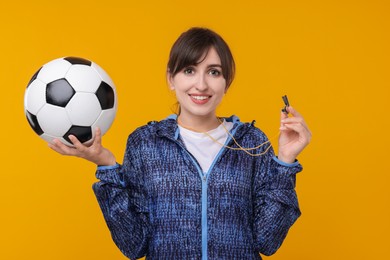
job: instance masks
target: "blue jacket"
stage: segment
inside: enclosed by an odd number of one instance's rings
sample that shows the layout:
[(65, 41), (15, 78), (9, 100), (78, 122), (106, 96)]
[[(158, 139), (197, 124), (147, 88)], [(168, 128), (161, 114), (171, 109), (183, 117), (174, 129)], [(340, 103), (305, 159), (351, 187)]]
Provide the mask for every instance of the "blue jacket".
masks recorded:
[[(111, 232), (113, 240), (122, 252), (132, 260), (146, 255), (147, 259), (261, 259), (260, 253), (270, 256), (280, 247), (290, 228), (300, 214), (295, 188), (295, 174), (303, 169), (298, 162), (290, 164), (283, 163), (276, 158), (271, 148), (264, 156), (254, 157), (250, 156), (241, 151), (222, 148), (207, 173), (203, 173), (197, 161), (186, 149), (180, 137), (175, 116), (171, 116), (159, 122), (152, 122), (135, 130), (128, 139), (123, 165), (98, 168), (96, 175), (100, 181), (94, 184), (93, 188), (107, 224)], [(231, 132), (242, 147), (254, 147), (266, 141), (266, 136), (252, 124), (240, 122), (237, 117), (233, 116), (226, 119), (234, 123)], [(225, 144), (237, 147), (229, 137)], [(252, 152), (258, 153), (265, 149), (266, 145)]]

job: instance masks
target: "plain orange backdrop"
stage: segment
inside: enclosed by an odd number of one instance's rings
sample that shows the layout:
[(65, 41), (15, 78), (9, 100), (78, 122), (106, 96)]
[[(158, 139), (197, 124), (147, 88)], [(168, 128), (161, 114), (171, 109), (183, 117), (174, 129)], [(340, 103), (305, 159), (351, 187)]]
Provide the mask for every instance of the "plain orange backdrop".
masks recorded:
[(1, 60), (0, 64), (1, 110), (1, 126), (0, 130), (2, 169), (0, 173), (0, 259), (51, 259), (126, 259), (113, 243), (91, 188), (96, 180), (94, 176), (95, 166), (85, 161), (57, 155), (30, 128), (23, 112), (23, 95), (29, 79), (41, 65), (55, 58), (66, 56), (78, 56), (93, 60), (105, 69), (116, 83), (119, 101), (118, 113), (113, 125), (104, 138), (104, 143), (122, 160), (127, 135), (137, 127), (151, 120), (160, 120), (170, 114), (175, 100), (165, 81), (165, 72), (169, 49), (180, 33), (192, 26), (206, 26), (220, 33), (230, 45), (237, 63), (237, 76), (218, 112), (222, 116), (236, 114), (244, 121), (256, 120), (259, 127), (264, 130), (276, 145), (281, 96), (287, 94), (292, 105), (303, 114), (313, 133), (312, 144), (298, 157), (305, 169), (298, 175), (297, 190), (303, 215), (293, 227), (281, 248), (271, 259), (321, 260), (336, 259), (385, 259), (389, 256), (390, 210), (390, 180), (387, 162), (389, 154), (389, 87), (390, 6), (388, 1), (373, 0), (283, 1), (204, 1), (115, 1), (88, 0), (82, 1), (37, 1), (3, 1), (0, 5)]

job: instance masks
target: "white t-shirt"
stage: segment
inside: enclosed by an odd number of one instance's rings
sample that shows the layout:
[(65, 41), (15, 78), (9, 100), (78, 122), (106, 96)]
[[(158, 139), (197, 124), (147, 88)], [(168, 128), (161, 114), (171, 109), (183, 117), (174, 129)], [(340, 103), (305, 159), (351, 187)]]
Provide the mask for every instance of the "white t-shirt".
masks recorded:
[(185, 128), (179, 125), (180, 134), (188, 151), (194, 156), (200, 165), (202, 170), (204, 174), (207, 173), (210, 167), (218, 153), (222, 148), (221, 144), (225, 144), (228, 137), (228, 133), (226, 132), (225, 127), (229, 132), (233, 126), (233, 122), (227, 122), (224, 120), (223, 122), (224, 126), (221, 124), (216, 128), (207, 132), (210, 135), (220, 143), (217, 143), (204, 133), (195, 132)]

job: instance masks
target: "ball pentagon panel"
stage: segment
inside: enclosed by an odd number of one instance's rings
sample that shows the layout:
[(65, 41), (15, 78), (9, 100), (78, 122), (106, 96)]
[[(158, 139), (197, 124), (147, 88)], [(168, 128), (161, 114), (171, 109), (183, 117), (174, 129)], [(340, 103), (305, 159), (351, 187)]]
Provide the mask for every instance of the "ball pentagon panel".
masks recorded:
[(69, 135), (75, 135), (78, 139), (80, 142), (84, 143), (92, 139), (92, 132), (91, 127), (87, 126), (73, 126), (64, 134), (63, 138), (68, 142), (71, 143), (71, 140), (69, 139)]
[(77, 65), (76, 64), (80, 65), (84, 65), (91, 66), (92, 62), (83, 58), (77, 57), (64, 57), (63, 59), (69, 62), (73, 65)]
[(75, 93), (75, 91), (65, 78), (63, 78), (49, 83), (46, 88), (46, 100), (48, 104), (50, 104), (58, 106), (65, 107), (71, 99)]
[(96, 92), (96, 95), (103, 110), (113, 108), (115, 104), (115, 94), (113, 88), (109, 85), (106, 82), (102, 81), (99, 87)]
[(35, 73), (30, 80), (27, 86), (28, 87), (36, 78), (37, 80), (37, 76), (42, 68), (42, 67), (37, 71)]
[(37, 135), (42, 135), (44, 133), (39, 124), (36, 116), (30, 113), (30, 112), (26, 110), (26, 116), (29, 123), (31, 127)]

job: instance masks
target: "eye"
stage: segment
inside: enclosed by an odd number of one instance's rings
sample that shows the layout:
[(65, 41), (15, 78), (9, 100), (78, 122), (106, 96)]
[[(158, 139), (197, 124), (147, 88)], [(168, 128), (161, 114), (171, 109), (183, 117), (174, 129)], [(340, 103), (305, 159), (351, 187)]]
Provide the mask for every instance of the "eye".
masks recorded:
[(184, 74), (193, 74), (194, 73), (194, 69), (191, 67), (187, 67), (189, 68), (185, 68), (183, 71)]
[(220, 76), (221, 75), (221, 71), (217, 69), (211, 69), (209, 72), (210, 75), (216, 76)]

